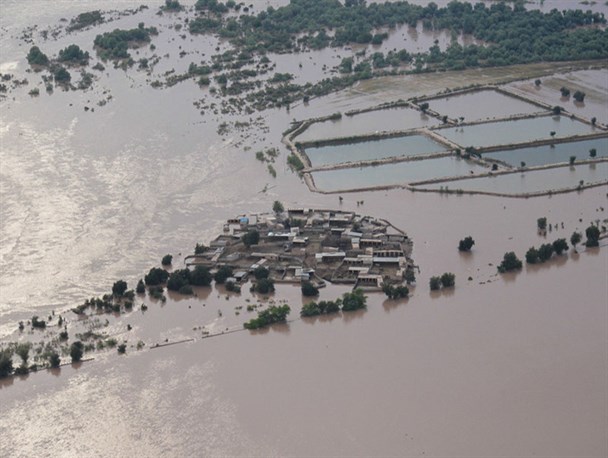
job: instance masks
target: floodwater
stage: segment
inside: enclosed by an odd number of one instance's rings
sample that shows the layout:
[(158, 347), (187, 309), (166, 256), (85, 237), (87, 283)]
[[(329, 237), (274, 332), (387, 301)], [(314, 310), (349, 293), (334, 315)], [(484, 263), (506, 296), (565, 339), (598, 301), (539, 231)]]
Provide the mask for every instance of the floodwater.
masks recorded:
[(353, 116), (343, 116), (339, 119), (326, 121), (313, 124), (296, 137), (296, 141), (311, 141), (377, 133), (379, 132), (396, 131), (435, 126), (441, 124), (437, 119), (410, 108), (393, 108), (357, 114)]
[(343, 190), (369, 188), (379, 186), (388, 186), (426, 180), (434, 178), (450, 177), (484, 172), (488, 169), (467, 160), (454, 157), (443, 157), (441, 158), (427, 159), (354, 168), (348, 168), (325, 171), (313, 172), (312, 174), (316, 187), (321, 190), (333, 192)]
[(583, 164), (562, 167), (546, 170), (519, 172), (489, 177), (474, 178), (456, 181), (449, 181), (420, 186), (426, 189), (439, 189), (444, 186), (452, 190), (478, 191), (510, 194), (529, 193), (552, 190), (557, 190), (577, 187), (581, 181), (588, 184), (608, 182), (608, 162), (598, 162), (600, 163)]
[(562, 138), (575, 135), (582, 135), (595, 132), (597, 129), (580, 121), (562, 116), (545, 116), (535, 118), (496, 122), (458, 127), (444, 128), (435, 132), (464, 147), (472, 146), (481, 147), (522, 143), (537, 140), (552, 138), (551, 132), (555, 132), (554, 138)]
[(407, 157), (421, 154), (441, 152), (445, 150), (444, 146), (423, 135), (410, 135), (410, 136), (387, 138), (379, 140), (317, 147), (306, 147), (305, 152), (314, 167), (315, 166), (348, 162), (380, 159), (392, 157)]
[(590, 158), (590, 150), (595, 149), (598, 158), (608, 156), (608, 138), (599, 138), (596, 139), (574, 142), (561, 143), (553, 145), (548, 145), (536, 147), (521, 148), (490, 153), (486, 153), (482, 156), (489, 159), (494, 159), (503, 161), (513, 166), (520, 166), (521, 162), (525, 162), (527, 166), (537, 166), (564, 162), (568, 162), (570, 157), (574, 155), (577, 159), (581, 160)]
[[(235, 307), (247, 305), (248, 294), (226, 296), (221, 289), (198, 291), (199, 299), (170, 297), (164, 306), (144, 298), (150, 309), (109, 318), (108, 333), (128, 341), (127, 356), (95, 352), (91, 363), (2, 380), (0, 387), (0, 453), (1, 457), (59, 456), (387, 456), (607, 456), (607, 368), (606, 248), (573, 253), (515, 275), (496, 276), (495, 266), (505, 251), (515, 250), (521, 258), (528, 247), (566, 236), (606, 217), (606, 186), (577, 193), (530, 199), (500, 199), (484, 196), (453, 196), (395, 190), (344, 194), (341, 208), (388, 219), (413, 237), (419, 284), (408, 301), (388, 301), (380, 294), (369, 295), (369, 311), (290, 323), (255, 334), (243, 331), (203, 340), (201, 328), (222, 332), (252, 315)], [(210, 242), (227, 218), (249, 211), (269, 211), (275, 199), (288, 206), (339, 207), (338, 196), (313, 193), (285, 166), (285, 148), (275, 163), (276, 179), (254, 158), (256, 149), (280, 145), (280, 137), (292, 118), (303, 119), (468, 84), (494, 82), (530, 72), (523, 66), (442, 74), (385, 78), (281, 111), (262, 112), (269, 129), (217, 134), (218, 122), (249, 119), (201, 115), (191, 104), (201, 91), (188, 82), (163, 90), (150, 89), (143, 72), (115, 70), (109, 64), (99, 87), (84, 93), (55, 91), (52, 96), (24, 97), (41, 76), (28, 74), (31, 84), (0, 105), (0, 330), (3, 341), (16, 339), (18, 321), (59, 312), (76, 321), (67, 310), (94, 295), (105, 294), (120, 277), (133, 284), (167, 252), (176, 255), (175, 268), (198, 242)], [(41, 24), (104, 6), (99, 2), (67, 0), (56, 2), (2, 2), (0, 64), (25, 77), (25, 45), (9, 37), (30, 23)], [(430, 275), (455, 272), (457, 289), (430, 295), (427, 286)], [(288, 299), (295, 319), (302, 299), (297, 287), (279, 287), (274, 300)], [(89, 53), (96, 29), (46, 43), (51, 52), (84, 37)], [(149, 11), (104, 25), (111, 28), (154, 19), (156, 0)], [(557, 228), (545, 238), (536, 233), (536, 218), (546, 215)], [(470, 255), (457, 253), (458, 240), (469, 234), (477, 241)], [(148, 350), (153, 343), (192, 337), (195, 342)], [(162, 49), (175, 57), (188, 40), (176, 40)], [(107, 8), (135, 7), (141, 1), (106, 2)], [(198, 40), (191, 45), (208, 54), (216, 43)], [(343, 290), (330, 287), (321, 291), (321, 299), (335, 298)], [(114, 98), (103, 107), (95, 105), (109, 89)], [(532, 72), (549, 72), (549, 64), (538, 64)], [(140, 352), (131, 348), (140, 338), (146, 345)], [(189, 58), (174, 64), (187, 68)], [(252, 1), (256, 9), (267, 3)]]
[(431, 109), (442, 115), (447, 115), (449, 118), (456, 119), (463, 117), (465, 121), (470, 122), (488, 119), (495, 119), (507, 117), (519, 114), (530, 114), (543, 111), (542, 108), (513, 97), (508, 96), (492, 90), (484, 90), (475, 92), (468, 93), (430, 100), (428, 103)]

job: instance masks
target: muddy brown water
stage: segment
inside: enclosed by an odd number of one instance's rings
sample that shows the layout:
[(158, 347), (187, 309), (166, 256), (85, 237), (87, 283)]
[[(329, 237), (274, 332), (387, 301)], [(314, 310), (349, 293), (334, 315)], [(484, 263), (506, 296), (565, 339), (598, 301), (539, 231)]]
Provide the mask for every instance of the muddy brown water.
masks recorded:
[[(368, 311), (289, 323), (253, 335), (244, 331), (202, 340), (200, 325), (212, 330), (237, 328), (248, 313), (236, 316), (234, 307), (247, 304), (248, 292), (226, 299), (223, 290), (200, 291), (198, 300), (170, 297), (164, 306), (148, 300), (149, 310), (109, 319), (108, 331), (128, 340), (127, 356), (119, 357), (114, 351), (93, 354), (94, 362), (0, 381), (0, 456), (59, 456), (326, 455), (459, 456), (607, 456), (607, 258), (605, 248), (572, 254), (515, 275), (495, 276), (495, 266), (505, 251), (515, 250), (522, 259), (528, 247), (582, 230), (592, 221), (606, 218), (606, 187), (558, 196), (516, 200), (477, 196), (445, 196), (397, 191), (344, 194), (342, 208), (387, 219), (412, 236), (419, 283), (408, 301), (390, 302), (379, 294), (370, 294)], [(15, 338), (17, 321), (68, 308), (109, 290), (113, 281), (121, 277), (133, 284), (166, 253), (174, 253), (177, 263), (199, 242), (207, 242), (220, 232), (225, 219), (247, 211), (268, 211), (276, 198), (288, 206), (339, 207), (338, 196), (314, 194), (286, 168), (284, 148), (276, 163), (276, 180), (255, 157), (256, 149), (277, 145), (291, 118), (304, 119), (467, 84), (495, 82), (523, 69), (518, 67), (368, 81), (349, 90), (285, 110), (263, 113), (269, 132), (255, 129), (218, 136), (215, 130), (222, 117), (202, 116), (191, 106), (197, 86), (188, 81), (167, 91), (151, 90), (140, 73), (112, 71), (101, 87), (85, 93), (57, 92), (37, 99), (22, 97), (2, 103), (0, 121), (0, 334), (4, 340)], [(24, 71), (23, 46), (2, 37), (3, 62)], [(456, 290), (429, 294), (428, 277), (447, 271), (456, 273)], [(273, 299), (289, 301), (294, 319), (303, 300), (297, 287), (284, 286)], [(559, 227), (544, 238), (536, 233), (536, 219), (543, 215)], [(29, 2), (22, 22), (42, 22), (47, 13)], [(99, 100), (105, 87), (111, 89), (113, 100), (93, 113), (82, 110)], [(460, 255), (455, 247), (466, 234), (477, 240), (471, 255)], [(56, 18), (78, 12), (74, 2), (57, 2)], [(194, 342), (149, 350), (166, 339), (194, 338)], [(321, 299), (333, 299), (345, 290), (339, 286), (322, 290)], [(139, 352), (132, 347), (140, 338), (147, 345)], [(131, 334), (124, 332), (127, 322), (135, 326)], [(74, 40), (70, 36), (55, 47), (59, 48)]]

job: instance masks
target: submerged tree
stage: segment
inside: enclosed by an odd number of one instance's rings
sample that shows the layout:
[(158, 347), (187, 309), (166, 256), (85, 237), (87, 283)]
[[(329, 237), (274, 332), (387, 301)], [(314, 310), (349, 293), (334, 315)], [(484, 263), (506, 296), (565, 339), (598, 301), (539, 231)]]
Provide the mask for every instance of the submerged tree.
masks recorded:
[(470, 251), (475, 242), (471, 236), (467, 236), (459, 242), (458, 250), (461, 251), (466, 252)]
[(504, 254), (503, 259), (497, 269), (501, 273), (503, 273), (515, 270), (520, 270), (522, 267), (522, 262), (517, 257), (514, 252), (508, 252)]

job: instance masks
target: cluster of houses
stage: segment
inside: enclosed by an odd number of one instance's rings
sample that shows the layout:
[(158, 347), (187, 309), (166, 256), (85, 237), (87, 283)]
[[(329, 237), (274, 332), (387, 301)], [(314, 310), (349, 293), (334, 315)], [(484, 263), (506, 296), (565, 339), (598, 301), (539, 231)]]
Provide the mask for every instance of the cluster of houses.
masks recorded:
[[(233, 269), (234, 274), (230, 281), (241, 283), (247, 280), (248, 275), (260, 267), (267, 268), (274, 282), (289, 282), (296, 283), (310, 281), (322, 287), (326, 282), (351, 284), (355, 287), (374, 289), (381, 288), (383, 283), (398, 284), (404, 282), (406, 270), (414, 267), (410, 257), (412, 244), (408, 236), (384, 220), (358, 215), (353, 212), (299, 208), (291, 208), (280, 214), (249, 214), (228, 220), (224, 226), (223, 234), (216, 238), (200, 253), (187, 257), (189, 265), (203, 264), (213, 269), (226, 265)], [(254, 244), (243, 241), (255, 233)]]

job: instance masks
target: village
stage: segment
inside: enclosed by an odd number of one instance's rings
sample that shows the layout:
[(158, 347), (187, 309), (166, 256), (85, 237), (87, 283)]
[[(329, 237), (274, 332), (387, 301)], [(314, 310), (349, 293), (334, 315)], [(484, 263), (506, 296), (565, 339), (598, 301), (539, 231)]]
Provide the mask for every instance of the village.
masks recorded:
[(261, 267), (268, 270), (270, 279), (278, 283), (299, 283), (310, 282), (319, 288), (325, 286), (327, 282), (342, 284), (352, 284), (355, 289), (380, 290), (383, 284), (398, 285), (404, 283), (408, 272), (415, 268), (411, 258), (412, 242), (405, 233), (384, 220), (345, 211), (290, 208), (286, 212), (244, 215), (228, 220), (224, 226), (223, 233), (196, 254), (186, 257), (186, 263), (190, 266), (204, 265), (213, 272), (225, 265), (233, 269), (233, 276), (227, 279), (227, 283), (241, 284), (247, 281), (249, 275)]

